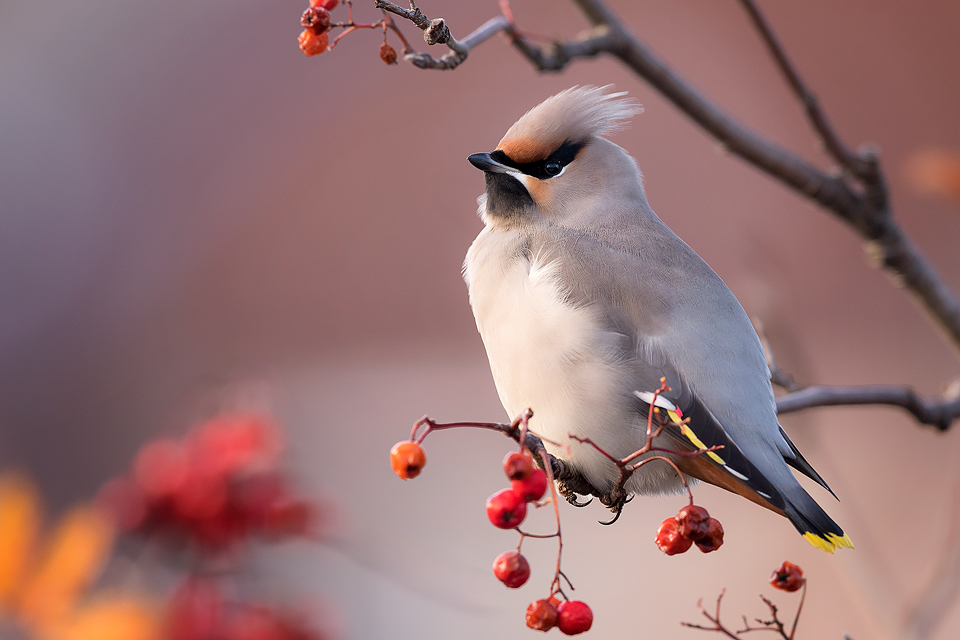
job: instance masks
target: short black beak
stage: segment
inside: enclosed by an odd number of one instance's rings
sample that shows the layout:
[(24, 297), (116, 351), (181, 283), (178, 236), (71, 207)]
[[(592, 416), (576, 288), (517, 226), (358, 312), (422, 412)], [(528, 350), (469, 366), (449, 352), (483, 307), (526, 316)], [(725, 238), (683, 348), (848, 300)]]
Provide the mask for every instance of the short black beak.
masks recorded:
[(492, 158), (490, 153), (475, 153), (468, 157), (469, 162), (479, 169), (485, 172), (498, 173), (508, 173), (508, 167), (499, 163)]

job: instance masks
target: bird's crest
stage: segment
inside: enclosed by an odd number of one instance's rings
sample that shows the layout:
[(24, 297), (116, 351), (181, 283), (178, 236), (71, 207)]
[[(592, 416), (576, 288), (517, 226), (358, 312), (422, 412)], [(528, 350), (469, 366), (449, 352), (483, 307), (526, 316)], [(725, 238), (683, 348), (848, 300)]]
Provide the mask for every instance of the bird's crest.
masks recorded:
[(611, 84), (603, 87), (587, 86), (575, 86), (549, 98), (523, 115), (506, 133), (497, 148), (505, 153), (516, 162), (528, 162), (545, 158), (567, 140), (584, 141), (593, 136), (604, 136), (622, 128), (633, 115), (642, 112), (642, 108), (635, 100), (623, 98), (627, 92), (610, 92)]

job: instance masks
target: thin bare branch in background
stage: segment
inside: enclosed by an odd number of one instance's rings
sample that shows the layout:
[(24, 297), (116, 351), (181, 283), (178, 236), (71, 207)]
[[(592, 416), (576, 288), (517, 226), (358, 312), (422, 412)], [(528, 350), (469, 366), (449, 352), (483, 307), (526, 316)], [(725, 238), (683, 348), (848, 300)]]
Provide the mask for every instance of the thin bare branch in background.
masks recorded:
[(407, 9), (385, 0), (376, 0), (375, 4), (376, 8), (392, 13), (410, 21), (423, 32), (425, 41), (428, 45), (445, 44), (451, 51), (440, 58), (434, 58), (428, 54), (414, 51), (405, 54), (405, 59), (419, 68), (449, 70), (456, 68), (466, 59), (470, 51), (497, 33), (505, 30), (509, 24), (506, 18), (502, 16), (494, 17), (482, 25), (461, 41), (453, 37), (443, 18), (429, 20), (412, 1), (411, 8)]
[[(869, 147), (854, 153), (841, 141), (814, 95), (806, 85), (754, 0), (739, 0), (804, 109), (812, 127), (828, 153), (843, 170), (837, 176), (823, 172), (798, 155), (778, 145), (729, 116), (674, 71), (626, 29), (625, 25), (602, 0), (573, 0), (591, 24), (591, 29), (567, 42), (555, 41), (543, 49), (517, 29), (507, 2), (501, 2), (503, 15), (492, 19), (466, 39), (471, 44), (466, 49), (452, 37), (442, 19), (430, 20), (411, 2), (411, 10), (378, 0), (377, 6), (411, 21), (424, 32), (427, 43), (446, 43), (453, 51), (437, 61), (424, 54), (411, 54), (410, 61), (423, 68), (453, 68), (465, 60), (467, 51), (502, 30), (516, 49), (539, 71), (559, 71), (575, 60), (606, 53), (620, 60), (730, 151), (823, 207), (852, 227), (867, 243), (866, 250), (872, 264), (887, 271), (898, 284), (911, 292), (960, 356), (960, 303), (933, 266), (893, 220), (887, 188), (877, 152)], [(777, 400), (780, 414), (814, 407), (873, 404), (899, 406), (910, 412), (920, 422), (945, 432), (960, 415), (960, 394), (949, 392), (939, 399), (924, 399), (909, 387), (885, 386), (802, 387), (770, 360), (773, 383), (791, 392)], [(428, 36), (439, 25), (443, 40)]]

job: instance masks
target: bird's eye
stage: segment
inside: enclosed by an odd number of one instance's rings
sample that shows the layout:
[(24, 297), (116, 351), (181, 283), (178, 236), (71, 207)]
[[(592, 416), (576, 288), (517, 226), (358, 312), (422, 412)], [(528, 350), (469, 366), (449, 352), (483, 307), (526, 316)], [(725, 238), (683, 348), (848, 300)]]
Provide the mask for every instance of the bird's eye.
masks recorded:
[(552, 161), (545, 164), (544, 171), (550, 176), (555, 176), (562, 172), (562, 167), (560, 163)]

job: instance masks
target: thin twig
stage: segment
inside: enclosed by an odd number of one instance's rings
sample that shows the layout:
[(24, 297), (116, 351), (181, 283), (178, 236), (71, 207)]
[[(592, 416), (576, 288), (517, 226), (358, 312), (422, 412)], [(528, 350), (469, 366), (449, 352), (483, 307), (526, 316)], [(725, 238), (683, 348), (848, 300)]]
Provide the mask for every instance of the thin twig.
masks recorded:
[(702, 605), (702, 598), (698, 601), (697, 606), (703, 616), (714, 625), (710, 627), (687, 622), (681, 622), (680, 624), (685, 627), (711, 631), (716, 631), (736, 640), (739, 640), (738, 636), (723, 625), (720, 620), (720, 609), (722, 598), (725, 593), (725, 589), (722, 589), (717, 599), (715, 614), (711, 616)]
[[(587, 33), (568, 42), (554, 42), (545, 51), (518, 32), (509, 17), (495, 17), (462, 42), (454, 40), (442, 19), (430, 21), (415, 6), (408, 10), (383, 0), (376, 0), (376, 6), (406, 18), (425, 31), (427, 43), (446, 42), (452, 51), (438, 60), (425, 54), (411, 53), (405, 57), (423, 68), (453, 69), (465, 59), (468, 51), (499, 31), (505, 31), (516, 49), (540, 71), (559, 71), (576, 59), (593, 57), (601, 53), (612, 55), (646, 81), (708, 133), (719, 141), (725, 148), (826, 209), (853, 228), (865, 240), (868, 257), (874, 266), (883, 269), (914, 296), (960, 357), (960, 302), (934, 267), (892, 218), (884, 178), (876, 151), (866, 149), (855, 155), (841, 143), (816, 100), (806, 87), (754, 2), (742, 0), (795, 93), (800, 97), (812, 123), (827, 150), (849, 172), (849, 176), (827, 174), (794, 153), (774, 143), (731, 117), (675, 72), (627, 30), (621, 19), (600, 0), (573, 0), (593, 26)], [(849, 183), (851, 175), (859, 185)]]
[(429, 19), (412, 1), (410, 10), (385, 0), (375, 0), (376, 8), (392, 13), (410, 21), (424, 32), (424, 40), (428, 45), (445, 44), (451, 51), (440, 58), (434, 58), (428, 54), (410, 50), (405, 52), (404, 59), (423, 69), (452, 70), (459, 66), (467, 57), (470, 51), (497, 33), (506, 30), (509, 26), (509, 21), (503, 16), (498, 16), (489, 20), (461, 41), (455, 39), (443, 18)]
[(860, 176), (870, 169), (862, 158), (851, 152), (841, 141), (821, 109), (815, 95), (809, 90), (796, 70), (769, 24), (753, 0), (740, 0), (754, 25), (760, 33), (772, 56), (792, 89), (799, 99), (827, 152), (843, 167), (856, 176)]

